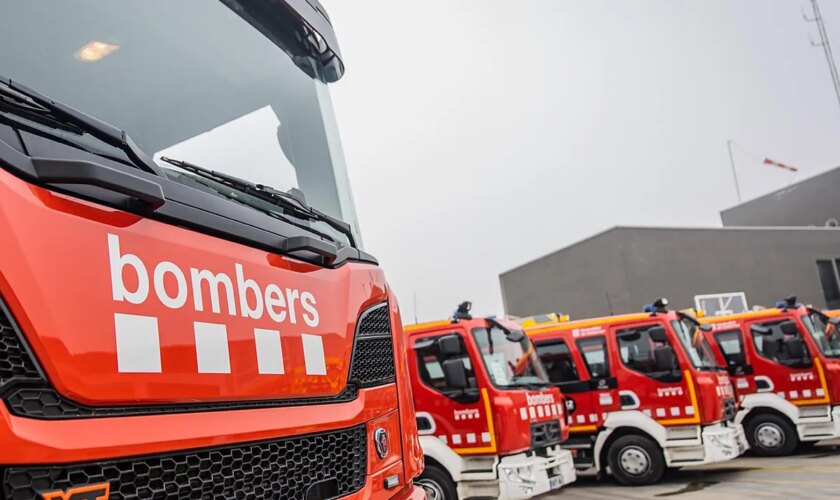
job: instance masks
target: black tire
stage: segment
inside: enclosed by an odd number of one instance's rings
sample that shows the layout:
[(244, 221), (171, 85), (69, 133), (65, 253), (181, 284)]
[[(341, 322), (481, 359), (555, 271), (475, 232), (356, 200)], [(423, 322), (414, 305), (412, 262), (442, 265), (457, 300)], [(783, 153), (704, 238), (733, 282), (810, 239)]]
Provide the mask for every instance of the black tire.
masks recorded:
[(423, 488), (426, 494), (428, 500), (457, 500), (458, 498), (456, 485), (452, 480), (449, 474), (442, 468), (436, 465), (427, 464), (424, 470), (415, 483)]
[(746, 421), (745, 430), (752, 453), (758, 456), (767, 457), (787, 456), (793, 453), (799, 445), (799, 440), (796, 430), (788, 420), (777, 415), (764, 413), (755, 416)]
[(612, 475), (619, 483), (629, 486), (637, 486), (654, 484), (660, 480), (665, 471), (665, 463), (662, 451), (656, 442), (647, 437), (639, 435), (626, 435), (616, 439), (610, 446), (607, 453), (607, 461)]

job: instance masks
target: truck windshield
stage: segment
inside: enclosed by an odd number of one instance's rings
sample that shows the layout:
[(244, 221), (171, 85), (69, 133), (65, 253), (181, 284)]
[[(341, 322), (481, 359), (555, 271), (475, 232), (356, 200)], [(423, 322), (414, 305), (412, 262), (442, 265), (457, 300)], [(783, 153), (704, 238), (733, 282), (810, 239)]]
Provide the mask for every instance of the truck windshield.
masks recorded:
[(282, 49), (221, 1), (195, 0), (147, 0), (131, 2), (29, 0), (25, 2), (4, 2), (0, 25), (6, 43), (0, 44), (0, 74), (19, 82), (126, 131), (136, 144), (166, 169), (177, 169), (159, 159), (167, 156), (281, 190), (301, 189), (309, 205), (350, 224), (358, 240), (358, 227), (327, 85), (303, 72)]
[(488, 328), (472, 328), (472, 334), (481, 353), (483, 362), (494, 385), (498, 387), (524, 387), (535, 386), (544, 387), (549, 385), (547, 374), (531, 341), (521, 332), (513, 336), (498, 326), (492, 326)]
[(698, 328), (697, 324), (686, 318), (672, 321), (672, 326), (677, 334), (681, 344), (685, 350), (694, 367), (701, 370), (715, 369), (719, 368), (712, 353), (711, 349), (702, 333)]
[(812, 311), (808, 314), (801, 317), (814, 341), (824, 356), (836, 358), (840, 357), (840, 332), (838, 332), (834, 325), (830, 324), (826, 316), (817, 311)]

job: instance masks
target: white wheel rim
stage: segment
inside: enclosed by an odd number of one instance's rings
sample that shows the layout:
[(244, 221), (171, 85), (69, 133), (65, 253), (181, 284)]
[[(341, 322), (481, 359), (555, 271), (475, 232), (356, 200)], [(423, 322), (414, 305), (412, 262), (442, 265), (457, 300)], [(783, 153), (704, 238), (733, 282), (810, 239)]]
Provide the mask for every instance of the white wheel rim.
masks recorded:
[(774, 449), (781, 448), (785, 442), (785, 434), (779, 426), (773, 423), (766, 422), (759, 425), (755, 431), (755, 440), (762, 448), (769, 449)]
[(424, 491), (428, 500), (444, 500), (445, 496), (441, 485), (436, 482), (431, 480), (427, 478), (415, 480), (415, 483), (421, 487)]
[(618, 459), (619, 465), (624, 472), (633, 476), (639, 476), (644, 474), (649, 471), (651, 464), (651, 460), (649, 455), (643, 448), (636, 446), (627, 446), (620, 451)]

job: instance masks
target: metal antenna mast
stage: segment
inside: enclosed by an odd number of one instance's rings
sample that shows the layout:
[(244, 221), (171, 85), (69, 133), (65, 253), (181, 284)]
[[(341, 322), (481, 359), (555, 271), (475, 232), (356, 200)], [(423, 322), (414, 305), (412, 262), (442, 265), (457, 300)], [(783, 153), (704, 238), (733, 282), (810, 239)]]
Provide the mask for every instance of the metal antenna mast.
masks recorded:
[(803, 17), (806, 21), (815, 23), (818, 29), (820, 41), (815, 43), (812, 38), (810, 41), (812, 46), (817, 47), (822, 47), (826, 57), (835, 92), (838, 100), (838, 104), (840, 104), (840, 78), (834, 60), (826, 30), (817, 0), (810, 0), (812, 5), (813, 13), (813, 17), (809, 18), (803, 11)]

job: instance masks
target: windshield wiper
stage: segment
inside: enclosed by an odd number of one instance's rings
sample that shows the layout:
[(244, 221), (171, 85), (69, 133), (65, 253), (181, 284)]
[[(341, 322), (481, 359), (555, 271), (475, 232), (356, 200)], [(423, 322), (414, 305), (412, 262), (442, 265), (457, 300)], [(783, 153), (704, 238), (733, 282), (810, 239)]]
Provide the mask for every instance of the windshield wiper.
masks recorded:
[[(79, 130), (75, 132), (85, 132), (107, 144), (123, 151), (131, 162), (139, 169), (158, 175), (163, 176), (161, 168), (156, 165), (147, 154), (138, 147), (125, 131), (119, 129), (112, 125), (91, 116), (81, 111), (38, 92), (8, 78), (0, 76), (0, 103), (17, 103), (13, 105), (2, 106), (3, 109), (20, 115), (26, 118), (32, 119), (33, 115), (38, 115), (50, 121), (72, 126)], [(40, 124), (45, 124), (43, 120), (37, 120)]]
[[(266, 185), (258, 184), (220, 172), (212, 170), (187, 162), (163, 156), (160, 160), (204, 178), (223, 184), (229, 187), (284, 209), (289, 213), (295, 216), (306, 220), (323, 222), (347, 237), (351, 246), (355, 247), (356, 245), (351, 226), (347, 223), (326, 214), (306, 204), (302, 198), (289, 193), (283, 192)], [(335, 239), (310, 227), (303, 228), (313, 231), (335, 243)], [(240, 198), (239, 202), (248, 203)], [(290, 221), (284, 220), (298, 226)]]

